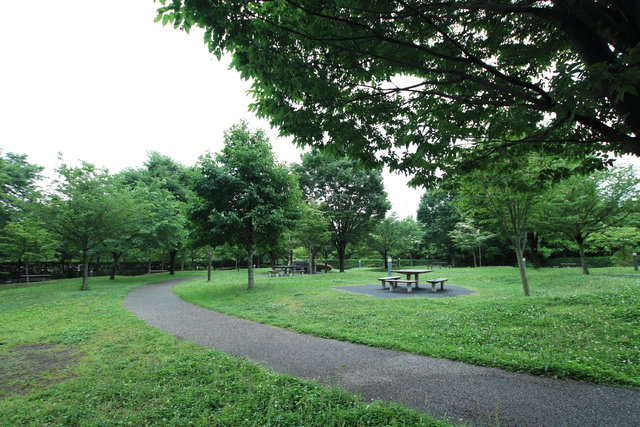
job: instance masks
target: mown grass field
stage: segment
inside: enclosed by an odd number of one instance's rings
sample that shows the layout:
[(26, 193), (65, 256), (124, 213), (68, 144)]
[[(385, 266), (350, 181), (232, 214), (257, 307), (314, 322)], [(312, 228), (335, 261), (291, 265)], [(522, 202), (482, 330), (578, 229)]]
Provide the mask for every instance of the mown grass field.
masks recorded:
[(631, 269), (592, 269), (589, 276), (581, 275), (581, 269), (528, 269), (532, 297), (524, 297), (517, 269), (506, 267), (484, 267), (439, 270), (436, 275), (449, 278), (448, 284), (466, 287), (476, 292), (472, 295), (453, 298), (410, 298), (384, 299), (333, 289), (337, 286), (378, 283), (375, 278), (386, 275), (384, 271), (366, 268), (322, 275), (268, 278), (259, 276), (254, 290), (246, 290), (246, 272), (224, 272), (209, 283), (203, 280), (181, 284), (174, 290), (179, 296), (202, 306), (237, 316), (314, 335), (515, 371), (621, 386), (640, 388), (640, 277)]
[[(168, 274), (118, 279), (92, 278), (89, 291), (80, 292), (80, 280), (65, 280), (23, 285), (0, 285), (0, 427), (31, 426), (159, 426), (428, 426), (432, 427), (449, 425), (393, 404), (378, 403), (365, 405), (356, 396), (340, 390), (330, 390), (319, 384), (273, 373), (246, 361), (233, 358), (219, 352), (198, 347), (150, 327), (127, 311), (123, 302), (127, 293), (136, 286), (155, 281), (171, 279)], [(244, 275), (234, 272), (223, 272), (213, 277), (237, 277), (236, 287), (242, 288)], [(176, 275), (193, 276), (193, 272)]]

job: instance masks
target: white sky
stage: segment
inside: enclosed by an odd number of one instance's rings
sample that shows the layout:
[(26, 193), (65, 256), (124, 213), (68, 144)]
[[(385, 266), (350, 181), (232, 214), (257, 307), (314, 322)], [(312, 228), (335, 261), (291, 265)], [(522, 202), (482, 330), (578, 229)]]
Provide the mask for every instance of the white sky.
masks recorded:
[[(286, 163), (299, 162), (301, 151), (285, 139), (277, 139), (277, 130), (271, 130), (267, 121), (260, 121), (247, 111), (250, 100), (246, 93), (250, 83), (241, 80), (237, 71), (228, 70), (227, 61), (218, 62), (207, 50), (200, 32), (192, 31), (190, 35), (153, 21), (158, 4), (150, 0), (112, 0), (107, 3), (93, 0), (69, 0), (58, 2), (47, 0), (16, 1), (0, 0), (4, 19), (0, 29), (0, 151), (28, 154), (28, 161), (45, 167), (45, 175), (54, 176), (53, 169), (59, 164), (58, 153), (62, 153), (64, 162), (70, 164), (83, 160), (116, 172), (126, 167), (140, 167), (147, 158), (147, 151), (155, 150), (186, 165), (194, 165), (200, 155), (207, 151), (218, 152), (223, 146), (223, 131), (243, 119), (247, 119), (253, 129), (262, 128), (269, 132), (270, 141), (278, 158)], [(415, 216), (423, 190), (406, 188), (407, 177), (385, 174), (385, 185), (394, 210), (400, 218)]]

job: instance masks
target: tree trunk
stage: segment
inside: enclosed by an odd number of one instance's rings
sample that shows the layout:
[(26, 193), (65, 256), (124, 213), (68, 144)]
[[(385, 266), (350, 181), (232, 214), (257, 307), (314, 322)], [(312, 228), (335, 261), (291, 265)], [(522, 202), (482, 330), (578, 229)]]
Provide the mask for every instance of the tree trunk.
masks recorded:
[(30, 281), (29, 274), (30, 276), (29, 269), (29, 264), (28, 260), (25, 260), (25, 267), (26, 279), (26, 283), (30, 283)]
[(123, 252), (112, 252), (112, 257), (113, 255), (111, 270), (110, 280), (114, 280), (117, 273), (117, 268), (118, 262), (120, 258), (123, 254)]
[(89, 262), (88, 249), (84, 249), (83, 252), (83, 276), (81, 288), (81, 291), (85, 291), (88, 290), (88, 280)]
[(529, 245), (532, 255), (533, 269), (540, 269), (541, 264), (538, 251), (539, 241), (539, 233), (530, 233)]
[(524, 293), (524, 296), (530, 296), (529, 288), (528, 279), (526, 275), (526, 270), (523, 258), (523, 251), (521, 245), (516, 245), (516, 255), (521, 279)]
[(315, 258), (316, 254), (314, 248), (313, 250), (313, 245), (310, 245), (309, 250), (309, 256), (308, 260), (309, 264), (309, 269), (308, 274), (315, 274)]
[(343, 242), (339, 242), (336, 249), (337, 249), (337, 253), (339, 258), (339, 271), (342, 273), (346, 272), (345, 271), (345, 260), (346, 246)]
[(209, 282), (211, 281), (212, 263), (212, 250), (213, 250), (211, 246), (209, 246), (208, 254), (207, 275), (207, 281)]
[(580, 235), (575, 237), (576, 242), (578, 246), (581, 263), (582, 269), (583, 274), (588, 275), (590, 274), (589, 271), (586, 258), (584, 247), (584, 238)]
[(248, 252), (247, 266), (248, 268), (248, 289), (250, 290), (254, 289), (254, 276), (253, 263), (254, 249), (253, 245), (250, 245)]
[(178, 249), (174, 249), (169, 251), (170, 259), (170, 265), (169, 269), (170, 271), (170, 275), (175, 275), (175, 266), (177, 255), (179, 251)]

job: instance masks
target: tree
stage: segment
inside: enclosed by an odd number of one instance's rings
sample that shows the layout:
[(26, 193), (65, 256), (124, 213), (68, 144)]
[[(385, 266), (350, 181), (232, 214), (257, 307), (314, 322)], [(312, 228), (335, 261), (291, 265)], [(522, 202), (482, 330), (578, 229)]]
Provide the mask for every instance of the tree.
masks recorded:
[(332, 234), (331, 241), (337, 252), (340, 265), (340, 273), (345, 271), (345, 259), (347, 247), (365, 236), (380, 221), (384, 218), (391, 206), (385, 191), (380, 170), (361, 168), (356, 162), (346, 159), (337, 159), (321, 153), (317, 150), (302, 154), (302, 163), (291, 165), (299, 177), (300, 183), (304, 197), (317, 201), (320, 209), (329, 220)]
[(0, 228), (10, 221), (19, 219), (22, 214), (25, 205), (36, 200), (38, 196), (35, 186), (35, 182), (41, 178), (40, 173), (44, 167), (30, 164), (26, 161), (27, 156), (13, 153), (7, 153), (3, 155), (0, 150)]
[(38, 211), (38, 216), (49, 230), (75, 246), (82, 253), (83, 265), (83, 277), (81, 290), (88, 290), (88, 276), (89, 252), (96, 248), (108, 239), (112, 239), (125, 233), (130, 222), (136, 222), (136, 217), (140, 213), (137, 202), (130, 192), (115, 184), (113, 177), (105, 169), (96, 169), (93, 165), (83, 162), (81, 166), (75, 168), (63, 165), (56, 170), (63, 180), (53, 182), (53, 191), (46, 196)]
[(148, 198), (148, 202), (152, 203), (156, 212), (155, 216), (154, 227), (150, 230), (153, 240), (148, 242), (153, 247), (164, 249), (168, 251), (170, 258), (170, 265), (169, 270), (171, 275), (175, 274), (176, 256), (182, 248), (187, 236), (184, 227), (185, 218), (183, 210), (191, 192), (190, 188), (193, 170), (170, 158), (155, 151), (150, 151), (143, 168), (123, 170), (120, 174), (121, 179), (133, 189), (141, 183), (145, 184), (150, 191), (157, 193), (162, 192), (166, 194), (155, 194), (153, 198)]
[(210, 154), (202, 155), (199, 161), (199, 174), (195, 179), (194, 189), (196, 196), (188, 210), (188, 217), (195, 227), (194, 231), (201, 245), (241, 245), (247, 253), (248, 281), (248, 289), (254, 289), (253, 260), (256, 250), (270, 241), (274, 241), (286, 230), (294, 226), (300, 214), (300, 192), (295, 178), (285, 166), (276, 162), (270, 145), (263, 130), (250, 131), (245, 121), (228, 129), (224, 134), (225, 146), (215, 158)]
[(31, 261), (44, 259), (53, 255), (55, 243), (51, 237), (44, 228), (42, 224), (30, 218), (27, 218), (22, 220), (10, 222), (0, 231), (0, 254), (16, 259), (24, 263), (25, 267), (26, 281), (29, 282), (29, 265)]
[[(483, 170), (478, 170), (465, 174), (458, 179), (455, 184), (458, 194), (456, 202), (469, 218), (475, 215), (489, 215), (494, 221), (498, 223), (506, 236), (510, 241), (515, 251), (519, 271), (525, 297), (530, 295), (528, 282), (523, 257), (526, 246), (527, 236), (533, 210), (539, 201), (548, 179), (546, 172), (553, 167), (553, 160), (551, 167), (545, 163), (550, 159), (534, 158), (517, 158), (504, 156), (500, 162)], [(500, 173), (506, 169), (511, 169), (514, 173)]]
[(401, 222), (397, 218), (394, 212), (392, 215), (386, 218), (376, 225), (370, 234), (366, 237), (367, 246), (376, 252), (381, 256), (383, 266), (387, 265), (387, 259), (393, 255), (397, 255), (400, 250), (402, 238), (403, 238)]
[(430, 189), (423, 194), (421, 198), (417, 213), (417, 221), (423, 225), (424, 234), (422, 238), (423, 242), (423, 251), (427, 256), (438, 258), (440, 254), (446, 253), (450, 258), (451, 265), (455, 265), (455, 246), (450, 234), (454, 229), (456, 224), (463, 219), (454, 203), (455, 197), (455, 193), (436, 189)]
[(635, 0), (518, 1), (466, 0), (443, 2), (416, 0), (357, 0), (347, 1), (235, 0), (231, 1), (163, 0), (156, 20), (187, 31), (195, 25), (204, 29), (209, 50), (219, 58), (225, 52), (233, 53), (232, 65), (244, 79), (252, 79), (253, 109), (285, 135), (293, 135), (297, 144), (328, 148), (337, 153), (346, 154), (369, 165), (383, 163), (415, 173), (414, 184), (436, 179), (440, 171), (453, 172), (500, 156), (504, 148), (520, 154), (554, 154), (569, 160), (581, 160), (585, 169), (598, 165), (594, 155), (606, 158), (605, 152), (640, 154), (640, 7)]
[(545, 215), (545, 220), (539, 224), (544, 230), (558, 234), (573, 241), (577, 244), (580, 256), (583, 273), (589, 274), (585, 251), (585, 242), (588, 237), (609, 227), (624, 225), (624, 221), (634, 213), (638, 212), (640, 197), (640, 180), (632, 167), (624, 167), (595, 173), (589, 177), (579, 176), (572, 177), (555, 186), (546, 199), (543, 207)]
[(400, 237), (398, 243), (398, 248), (399, 254), (406, 258), (411, 258), (411, 265), (413, 265), (413, 261), (419, 248), (424, 232), (424, 228), (421, 223), (418, 222), (411, 217), (408, 217), (403, 220), (399, 221), (399, 229)]
[(482, 266), (482, 244), (487, 240), (493, 238), (496, 234), (485, 231), (483, 231), (474, 224), (472, 220), (468, 220), (463, 222), (459, 222), (449, 234), (455, 245), (462, 250), (467, 251), (473, 255), (474, 267), (478, 267), (478, 261), (480, 266)]
[[(136, 204), (136, 214), (125, 225), (121, 233), (114, 238), (106, 239), (102, 245), (112, 256), (111, 280), (115, 279), (119, 260), (126, 252), (139, 249), (159, 249), (168, 250), (170, 255), (170, 273), (175, 274), (175, 258), (185, 234), (184, 228), (185, 218), (181, 211), (183, 203), (177, 201), (172, 193), (164, 188), (159, 188), (153, 181), (148, 185), (142, 180), (128, 183), (124, 188), (130, 190)], [(119, 174), (116, 179), (122, 178)]]
[(303, 211), (301, 219), (293, 233), (294, 238), (298, 240), (304, 247), (308, 253), (309, 265), (309, 270), (310, 274), (315, 274), (315, 261), (317, 254), (321, 252), (323, 247), (331, 241), (331, 233), (329, 230), (329, 219), (324, 215), (315, 201), (310, 200), (303, 205)]

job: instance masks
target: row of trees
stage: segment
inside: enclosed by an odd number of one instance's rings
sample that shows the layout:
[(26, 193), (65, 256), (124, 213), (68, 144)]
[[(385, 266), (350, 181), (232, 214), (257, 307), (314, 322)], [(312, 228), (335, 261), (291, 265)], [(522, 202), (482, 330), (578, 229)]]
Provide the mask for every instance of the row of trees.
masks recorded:
[(583, 274), (589, 274), (586, 256), (586, 248), (588, 244), (597, 252), (610, 252), (612, 248), (629, 251), (640, 244), (638, 227), (640, 223), (640, 178), (632, 167), (616, 167), (586, 175), (574, 174), (565, 180), (552, 181), (545, 175), (551, 166), (547, 163), (557, 160), (542, 157), (512, 158), (506, 157), (501, 161), (508, 164), (510, 173), (504, 173), (506, 165), (500, 164), (459, 175), (443, 192), (426, 194), (418, 212), (418, 220), (431, 225), (426, 234), (441, 250), (448, 250), (453, 262), (455, 248), (464, 249), (480, 257), (484, 242), (500, 235), (507, 238), (516, 255), (525, 295), (529, 294), (524, 259), (527, 254), (537, 269), (540, 265), (540, 252), (543, 242), (549, 247), (573, 247), (580, 257)]
[(254, 254), (268, 254), (272, 264), (291, 255), (308, 258), (312, 272), (316, 257), (329, 247), (337, 254), (342, 272), (348, 257), (371, 258), (372, 252), (384, 262), (389, 257), (447, 259), (453, 264), (466, 253), (482, 264), (482, 249), (491, 258), (507, 240), (515, 252), (526, 295), (529, 289), (522, 261), (526, 252), (538, 268), (541, 242), (572, 242), (581, 258), (584, 273), (588, 274), (585, 246), (602, 247), (604, 229), (610, 235), (615, 231), (620, 242), (626, 239), (626, 246), (638, 244), (639, 179), (632, 168), (616, 168), (553, 183), (545, 177), (549, 160), (541, 157), (503, 159), (515, 173), (503, 174), (504, 164), (460, 175), (446, 186), (429, 190), (422, 198), (416, 220), (387, 216), (390, 207), (379, 170), (359, 167), (355, 161), (330, 157), (316, 150), (303, 154), (300, 163), (289, 166), (278, 163), (262, 130), (252, 132), (244, 121), (225, 132), (225, 148), (218, 154), (205, 153), (194, 168), (184, 166), (154, 151), (142, 168), (125, 170), (115, 175), (86, 163), (74, 168), (63, 164), (57, 171), (60, 177), (45, 194), (39, 194), (34, 186), (41, 168), (28, 164), (24, 156), (8, 155), (2, 159), (4, 185), (2, 194), (4, 226), (0, 238), (0, 254), (26, 261), (46, 257), (70, 258), (79, 252), (83, 262), (83, 289), (87, 288), (89, 257), (107, 253), (112, 261), (111, 278), (115, 277), (119, 260), (126, 254), (152, 256), (154, 250), (169, 253), (172, 274), (178, 252), (211, 246), (235, 260), (247, 260), (249, 288), (253, 287)]
[(171, 255), (170, 270), (175, 270), (175, 258), (181, 249), (213, 246), (234, 257), (247, 259), (249, 288), (253, 287), (253, 261), (255, 253), (270, 254), (273, 263), (290, 247), (291, 238), (299, 241), (309, 250), (311, 263), (322, 248), (332, 245), (339, 256), (342, 272), (348, 246), (367, 234), (377, 222), (383, 219), (390, 205), (383, 187), (380, 171), (359, 169), (352, 161), (334, 160), (317, 152), (305, 154), (300, 165), (289, 167), (277, 162), (262, 129), (252, 132), (244, 121), (224, 133), (225, 147), (219, 154), (204, 154), (195, 167), (186, 167), (154, 151), (142, 168), (125, 170), (115, 175), (86, 163), (74, 168), (63, 164), (57, 170), (59, 178), (42, 194), (34, 186), (41, 169), (27, 163), (24, 156), (8, 155), (3, 161), (16, 163), (13, 169), (29, 174), (27, 180), (8, 166), (1, 169), (14, 179), (15, 185), (22, 193), (3, 189), (6, 220), (2, 229), (0, 252), (3, 256), (26, 261), (50, 257), (67, 258), (78, 252), (83, 260), (83, 289), (87, 289), (90, 256), (108, 255), (113, 261), (111, 278), (115, 276), (119, 259), (126, 254), (145, 254), (148, 259), (154, 251), (166, 251)]

